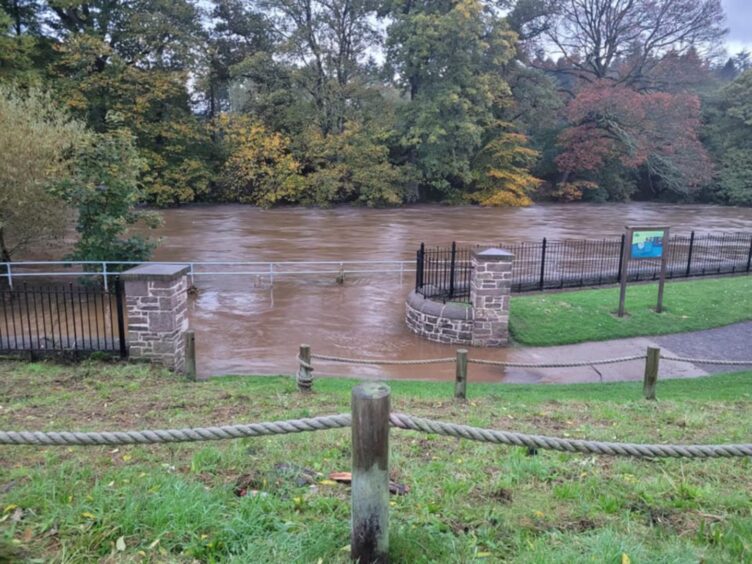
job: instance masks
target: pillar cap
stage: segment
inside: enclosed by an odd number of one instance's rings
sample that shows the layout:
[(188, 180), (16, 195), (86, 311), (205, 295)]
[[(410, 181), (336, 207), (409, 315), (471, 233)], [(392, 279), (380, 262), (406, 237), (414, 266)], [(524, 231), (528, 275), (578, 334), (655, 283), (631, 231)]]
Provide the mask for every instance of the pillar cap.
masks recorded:
[(166, 281), (175, 279), (187, 274), (190, 268), (188, 265), (150, 263), (146, 263), (130, 269), (122, 273), (121, 278), (126, 281), (138, 281), (149, 280)]
[(498, 248), (488, 248), (483, 250), (474, 250), (473, 255), (478, 258), (481, 258), (488, 261), (508, 261), (514, 259), (514, 254), (506, 250)]

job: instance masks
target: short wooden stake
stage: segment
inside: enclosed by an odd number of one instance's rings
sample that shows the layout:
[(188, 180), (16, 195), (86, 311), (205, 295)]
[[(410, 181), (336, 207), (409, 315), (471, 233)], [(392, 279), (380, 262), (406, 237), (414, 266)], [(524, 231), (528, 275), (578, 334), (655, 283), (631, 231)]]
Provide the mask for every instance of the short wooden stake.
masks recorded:
[(661, 349), (657, 347), (648, 347), (645, 367), (643, 391), (645, 399), (650, 400), (656, 400), (656, 386), (658, 375)]
[(194, 381), (197, 379), (196, 357), (195, 340), (195, 334), (193, 330), (189, 330), (184, 333), (185, 343), (185, 373), (188, 379)]
[(467, 357), (468, 351), (465, 349), (458, 349), (456, 353), (456, 372), (455, 391), (454, 395), (456, 399), (466, 399), (467, 379)]
[(299, 350), (299, 359), (300, 363), (297, 375), (297, 385), (300, 392), (308, 392), (312, 391), (313, 379), (311, 364), (311, 348), (309, 345), (301, 344)]
[(384, 384), (364, 383), (352, 389), (352, 489), (351, 558), (361, 564), (380, 563), (388, 563), (388, 549), (389, 467), (388, 460), (389, 442), (390, 388)]

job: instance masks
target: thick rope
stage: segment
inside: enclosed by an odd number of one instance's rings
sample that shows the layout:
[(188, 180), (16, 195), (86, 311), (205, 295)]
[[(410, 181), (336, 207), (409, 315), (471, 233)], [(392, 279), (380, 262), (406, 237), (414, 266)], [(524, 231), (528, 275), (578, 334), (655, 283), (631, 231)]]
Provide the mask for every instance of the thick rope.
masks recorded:
[(314, 368), (310, 363), (309, 363), (305, 361), (298, 355), (296, 359), (300, 365), (301, 366), (313, 372)]
[(468, 363), (505, 367), (530, 368), (560, 368), (579, 367), (597, 365), (613, 364), (645, 359), (646, 355), (636, 355), (634, 356), (617, 358), (600, 360), (551, 363), (530, 363), (514, 362), (498, 361), (468, 358)]
[(455, 363), (455, 357), (415, 360), (390, 360), (368, 359), (357, 359), (324, 355), (312, 354), (311, 359), (340, 363), (368, 365), (423, 365), (447, 363)]
[(157, 430), (110, 432), (18, 432), (0, 431), (0, 444), (9, 445), (50, 445), (54, 446), (73, 445), (103, 445), (148, 444), (182, 442), (205, 441), (306, 432), (349, 427), (351, 423), (351, 414), (340, 414), (329, 416), (228, 426)]
[(672, 361), (684, 363), (714, 365), (737, 366), (752, 366), (752, 360), (743, 360), (739, 361), (733, 360), (722, 360), (691, 358), (686, 358), (660, 355), (662, 360)]
[(704, 445), (673, 445), (618, 443), (568, 439), (478, 428), (414, 417), (405, 414), (391, 413), (390, 420), (392, 426), (404, 429), (451, 436), (479, 441), (541, 449), (547, 449), (567, 452), (617, 456), (646, 457), (672, 457), (699, 458), (752, 456), (752, 444)]
[[(699, 458), (752, 456), (752, 444), (702, 445), (667, 445), (620, 443), (567, 439), (479, 428), (425, 419), (393, 412), (390, 416), (391, 425), (398, 428), (493, 443), (566, 452), (619, 456), (644, 457), (672, 457)], [(342, 428), (350, 426), (352, 417), (348, 414), (312, 418), (229, 426), (185, 429), (108, 432), (0, 432), (0, 444), (11, 445), (106, 445), (145, 444), (218, 440), (273, 435)]]

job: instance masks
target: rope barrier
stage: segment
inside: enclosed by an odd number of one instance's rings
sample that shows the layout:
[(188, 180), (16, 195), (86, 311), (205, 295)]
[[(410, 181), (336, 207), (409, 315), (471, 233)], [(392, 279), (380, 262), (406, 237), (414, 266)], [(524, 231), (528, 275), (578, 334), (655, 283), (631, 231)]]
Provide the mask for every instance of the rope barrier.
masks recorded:
[[(437, 421), (399, 413), (391, 413), (390, 422), (393, 427), (490, 443), (567, 452), (617, 456), (642, 457), (707, 458), (752, 456), (752, 444), (701, 445), (641, 444), (578, 440), (487, 429)], [(44, 445), (55, 446), (78, 445), (84, 446), (105, 445), (150, 444), (220, 440), (316, 431), (348, 427), (351, 423), (351, 414), (341, 414), (311, 418), (230, 426), (177, 429), (113, 432), (24, 432), (0, 431), (0, 445)]]
[(627, 362), (638, 360), (643, 360), (647, 357), (644, 355), (635, 355), (633, 356), (601, 360), (587, 361), (548, 363), (530, 363), (514, 362), (498, 361), (468, 358), (468, 363), (495, 366), (525, 368), (564, 368), (611, 364)]
[(752, 360), (743, 360), (739, 361), (731, 360), (718, 360), (694, 358), (685, 358), (661, 355), (661, 359), (663, 360), (695, 364), (721, 365), (730, 366), (752, 366)]
[(368, 359), (358, 359), (324, 355), (312, 354), (311, 359), (340, 363), (368, 365), (422, 365), (437, 364), (455, 362), (455, 357), (451, 357), (430, 359), (408, 360), (390, 360)]
[(53, 446), (76, 445), (105, 445), (150, 444), (182, 442), (209, 441), (316, 431), (349, 427), (351, 423), (351, 414), (341, 414), (328, 416), (271, 422), (252, 423), (245, 425), (158, 430), (109, 432), (24, 432), (0, 431), (0, 445), (48, 445)]
[(624, 443), (578, 440), (485, 429), (419, 418), (404, 414), (392, 413), (389, 418), (392, 426), (403, 429), (450, 436), (472, 440), (532, 448), (553, 450), (565, 452), (618, 456), (641, 457), (707, 458), (752, 456), (752, 444), (703, 445), (643, 444)]

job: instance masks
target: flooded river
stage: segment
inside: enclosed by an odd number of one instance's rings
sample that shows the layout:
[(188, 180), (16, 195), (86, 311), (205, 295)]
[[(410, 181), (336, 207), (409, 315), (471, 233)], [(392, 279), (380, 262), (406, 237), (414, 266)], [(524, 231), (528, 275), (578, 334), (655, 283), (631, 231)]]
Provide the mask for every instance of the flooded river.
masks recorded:
[[(444, 244), (453, 240), (471, 242), (538, 241), (544, 236), (553, 239), (600, 237), (621, 234), (625, 224), (667, 224), (677, 233), (691, 231), (752, 230), (752, 209), (634, 203), (598, 205), (542, 205), (521, 209), (487, 209), (472, 207), (417, 206), (392, 210), (375, 210), (351, 208), (262, 210), (238, 205), (195, 206), (163, 211), (165, 222), (157, 234), (162, 240), (154, 259), (169, 261), (283, 261), (413, 260), (419, 243)], [(191, 305), (191, 324), (196, 332), (199, 371), (202, 376), (233, 374), (293, 374), (297, 366), (295, 358), (299, 344), (309, 343), (314, 353), (343, 356), (406, 359), (453, 356), (454, 347), (429, 343), (409, 332), (404, 323), (404, 300), (414, 282), (413, 274), (406, 274), (401, 284), (399, 274), (362, 274), (337, 285), (334, 275), (278, 278), (273, 285), (254, 276), (204, 276), (195, 278), (199, 291)], [(453, 379), (454, 365), (419, 367), (345, 366), (316, 362), (317, 374), (427, 379)], [(504, 370), (473, 365), (470, 380), (509, 381), (553, 381), (557, 376), (550, 371)], [(516, 359), (520, 353), (513, 348), (501, 350), (472, 350), (470, 354), (483, 358)]]

